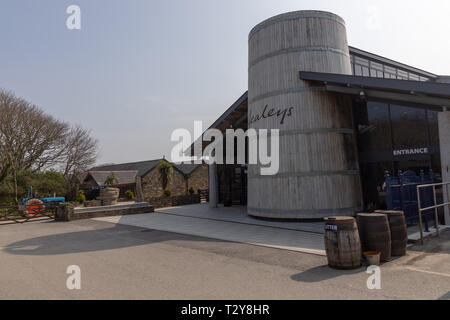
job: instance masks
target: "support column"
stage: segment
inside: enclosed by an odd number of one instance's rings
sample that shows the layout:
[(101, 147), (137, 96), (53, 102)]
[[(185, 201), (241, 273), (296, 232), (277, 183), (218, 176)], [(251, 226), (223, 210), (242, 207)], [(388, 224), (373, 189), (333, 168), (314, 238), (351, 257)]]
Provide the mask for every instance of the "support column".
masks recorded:
[(213, 164), (209, 165), (209, 203), (211, 208), (217, 208), (218, 206), (218, 193), (217, 172), (217, 166), (216, 164)]
[(142, 189), (142, 180), (140, 176), (136, 176), (135, 185), (136, 183), (136, 190), (135, 188), (136, 194), (136, 202), (142, 202), (144, 201), (144, 197)]
[[(442, 178), (443, 182), (450, 182), (450, 110), (445, 112), (440, 112), (438, 116), (439, 131), (440, 147), (441, 160), (442, 174)], [(445, 209), (445, 221), (446, 225), (450, 225), (450, 211), (447, 206)], [(449, 203), (449, 198), (446, 192), (446, 188), (444, 186), (444, 201)], [(450, 189), (450, 185), (448, 188)]]

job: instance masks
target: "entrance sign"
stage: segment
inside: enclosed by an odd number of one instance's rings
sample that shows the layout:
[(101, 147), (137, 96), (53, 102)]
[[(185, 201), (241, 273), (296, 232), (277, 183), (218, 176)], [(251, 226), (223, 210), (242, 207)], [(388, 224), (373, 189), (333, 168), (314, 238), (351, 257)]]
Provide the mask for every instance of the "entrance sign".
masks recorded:
[(429, 154), (429, 149), (426, 147), (422, 148), (405, 149), (399, 150), (394, 150), (393, 153), (394, 156), (399, 156), (416, 155), (425, 154)]

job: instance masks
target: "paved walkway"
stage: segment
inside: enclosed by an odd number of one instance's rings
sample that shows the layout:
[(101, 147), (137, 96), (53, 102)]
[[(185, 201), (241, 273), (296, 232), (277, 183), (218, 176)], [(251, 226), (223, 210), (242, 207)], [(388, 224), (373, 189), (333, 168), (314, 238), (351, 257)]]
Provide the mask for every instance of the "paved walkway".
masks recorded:
[[(328, 268), (326, 257), (289, 251), (147, 229), (92, 220), (79, 220), (63, 223), (46, 221), (0, 226), (0, 300), (33, 299), (174, 299), (259, 300), (282, 299), (343, 299), (347, 300), (358, 299), (372, 300), (383, 299), (435, 299), (448, 300), (450, 296), (450, 230), (438, 238), (427, 240), (426, 245), (413, 247), (406, 256), (381, 265), (381, 290), (368, 290), (367, 285), (368, 275), (365, 267), (355, 270), (343, 271)], [(81, 267), (81, 290), (69, 290), (66, 286), (69, 275), (65, 272), (71, 264)]]
[(209, 207), (209, 204), (199, 204), (197, 205), (193, 205), (160, 209), (154, 210), (160, 213), (164, 213), (174, 215), (199, 218), (218, 221), (234, 222), (258, 226), (262, 226), (271, 227), (289, 230), (311, 232), (313, 233), (324, 234), (324, 222), (283, 222), (257, 219), (247, 215), (246, 207), (242, 206), (225, 207), (221, 206), (213, 209)]
[[(268, 247), (313, 254), (325, 256), (323, 234), (313, 232), (315, 227), (317, 231), (318, 226), (304, 227), (310, 231), (299, 231), (294, 228), (300, 228), (300, 223), (286, 223), (262, 221), (245, 217), (236, 210), (219, 209), (216, 219), (206, 214), (208, 205), (197, 205), (175, 208), (161, 209), (154, 213), (119, 217), (96, 218), (95, 220), (156, 230), (228, 241)], [(229, 217), (223, 216), (226, 212), (230, 213)]]

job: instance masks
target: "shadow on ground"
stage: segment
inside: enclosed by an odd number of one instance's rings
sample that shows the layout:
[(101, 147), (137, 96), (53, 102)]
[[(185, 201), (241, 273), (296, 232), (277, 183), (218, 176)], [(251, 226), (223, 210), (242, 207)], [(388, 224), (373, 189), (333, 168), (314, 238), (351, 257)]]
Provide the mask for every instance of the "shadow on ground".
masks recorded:
[(445, 301), (450, 300), (450, 291), (444, 295), (437, 300), (441, 300)]
[(409, 251), (423, 253), (428, 253), (432, 254), (435, 253), (446, 254), (450, 254), (450, 228), (441, 233), (439, 237), (434, 236), (434, 237), (424, 239), (424, 245), (421, 245), (420, 242), (413, 246), (408, 249)]
[(115, 225), (114, 227), (84, 231), (47, 235), (28, 239), (12, 243), (2, 249), (9, 254), (22, 255), (56, 255), (86, 252), (92, 252), (139, 246), (153, 243), (164, 242), (173, 240), (182, 241), (223, 242), (223, 241), (211, 239), (194, 237), (174, 233), (170, 233), (136, 227), (120, 225)]
[(295, 281), (308, 283), (312, 283), (324, 281), (346, 275), (351, 275), (360, 273), (365, 271), (365, 269), (361, 268), (353, 270), (339, 270), (333, 269), (326, 265), (312, 268), (301, 273), (291, 276), (291, 279)]

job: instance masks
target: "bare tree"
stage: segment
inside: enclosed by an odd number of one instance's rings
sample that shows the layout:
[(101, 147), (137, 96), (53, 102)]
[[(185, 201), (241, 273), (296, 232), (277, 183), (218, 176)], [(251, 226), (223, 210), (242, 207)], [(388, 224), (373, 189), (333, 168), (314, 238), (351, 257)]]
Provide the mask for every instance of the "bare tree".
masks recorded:
[(78, 126), (71, 127), (66, 123), (58, 120), (47, 114), (41, 109), (7, 91), (0, 90), (0, 183), (8, 174), (12, 176), (14, 183), (15, 199), (18, 203), (18, 195), (17, 176), (18, 172), (31, 169), (36, 171), (51, 168), (60, 168), (67, 182), (67, 194), (72, 193), (74, 184), (77, 188), (77, 176), (95, 163), (97, 155), (98, 141), (91, 137), (91, 132)]
[(84, 172), (95, 163), (98, 153), (98, 141), (91, 136), (91, 132), (79, 126), (76, 126), (71, 129), (66, 137), (66, 140), (64, 144), (64, 150), (61, 158), (62, 166), (62, 171), (67, 183), (67, 195), (70, 199), (76, 193), (79, 183), (78, 178), (80, 174)]
[(33, 169), (38, 170), (55, 165), (61, 156), (64, 149), (63, 146), (69, 127), (67, 124), (56, 119), (49, 115), (45, 114), (43, 110), (36, 106), (31, 104), (23, 99), (16, 97), (12, 92), (0, 91), (0, 149), (5, 162), (10, 169), (13, 176), (16, 202), (18, 202), (17, 187), (17, 173), (22, 170)]

